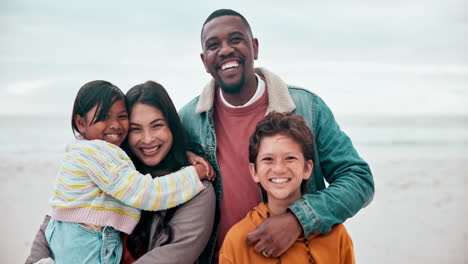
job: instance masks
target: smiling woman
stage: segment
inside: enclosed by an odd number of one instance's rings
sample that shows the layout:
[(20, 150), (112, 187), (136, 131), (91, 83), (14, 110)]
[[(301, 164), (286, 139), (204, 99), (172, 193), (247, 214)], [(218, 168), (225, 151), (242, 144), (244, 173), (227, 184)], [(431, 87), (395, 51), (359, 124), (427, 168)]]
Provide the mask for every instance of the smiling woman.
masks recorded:
[[(214, 194), (211, 184), (203, 184), (200, 180), (207, 176), (206, 165), (196, 164), (190, 167), (186, 156), (182, 130), (174, 131), (175, 136), (181, 134), (179, 144), (172, 144), (172, 132), (166, 123), (160, 123), (165, 119), (154, 106), (142, 107), (153, 112), (136, 112), (143, 116), (132, 116), (137, 120), (148, 113), (150, 126), (143, 122), (134, 120), (135, 127), (139, 128), (144, 135), (142, 146), (138, 140), (130, 144), (130, 148), (140, 151), (142, 159), (136, 158), (142, 166), (135, 168), (129, 157), (119, 146), (127, 135), (129, 124), (123, 93), (116, 86), (104, 81), (92, 81), (83, 86), (78, 93), (73, 113), (72, 127), (80, 136), (79, 140), (69, 145), (61, 166), (50, 202), (53, 207), (51, 219), (46, 220), (37, 236), (32, 248), (31, 255), (25, 263), (32, 263), (47, 257), (52, 257), (56, 263), (122, 263), (132, 263), (153, 247), (160, 249), (170, 242), (179, 242), (196, 238), (204, 237), (196, 231), (207, 233), (205, 242), (210, 233), (213, 218)], [(174, 219), (174, 225), (183, 226), (184, 221), (194, 221), (187, 218), (176, 217), (175, 210), (166, 210), (183, 204), (196, 196), (192, 205), (199, 206), (200, 200), (207, 210), (197, 208), (203, 215), (198, 218), (206, 221), (188, 225), (190, 231), (170, 228), (168, 221)], [(129, 92), (131, 98), (138, 99), (132, 102), (128, 102), (131, 110), (135, 101), (146, 98), (140, 94), (137, 86)], [(163, 128), (166, 141), (145, 139), (153, 139), (154, 128)], [(201, 243), (190, 257), (195, 260), (201, 252), (205, 244)], [(177, 114), (171, 102), (169, 109), (163, 108), (172, 117)], [(186, 206), (187, 210), (179, 210), (196, 216), (192, 207)], [(143, 213), (140, 223), (141, 209), (159, 212), (155, 213)], [(158, 158), (146, 160), (148, 156)], [(137, 106), (147, 106), (140, 102)], [(204, 194), (196, 195), (204, 189)], [(123, 243), (119, 237), (123, 233)], [(162, 96), (156, 92), (156, 97)], [(197, 224), (203, 227), (197, 229)], [(157, 253), (160, 257), (165, 254)], [(158, 112), (159, 116), (153, 116)]]
[[(132, 263), (137, 259), (137, 263), (194, 263), (202, 252), (209, 238), (213, 224), (214, 218), (215, 199), (214, 190), (211, 183), (204, 182), (206, 189), (190, 201), (176, 208), (158, 212), (143, 211), (141, 220), (131, 235), (125, 238), (123, 263)], [(130, 130), (128, 140), (124, 145), (138, 169), (143, 172), (149, 172), (155, 177), (169, 171), (173, 171), (188, 164), (186, 153), (186, 144), (184, 131), (173, 103), (164, 87), (154, 81), (148, 81), (131, 88), (126, 95), (126, 101), (130, 114)]]
[(131, 152), (136, 156), (144, 163), (149, 166), (154, 166), (160, 163), (166, 156), (172, 146), (173, 140), (172, 134), (169, 128), (168, 123), (160, 110), (153, 106), (140, 103), (136, 103), (132, 108), (133, 117), (130, 124), (129, 141)]

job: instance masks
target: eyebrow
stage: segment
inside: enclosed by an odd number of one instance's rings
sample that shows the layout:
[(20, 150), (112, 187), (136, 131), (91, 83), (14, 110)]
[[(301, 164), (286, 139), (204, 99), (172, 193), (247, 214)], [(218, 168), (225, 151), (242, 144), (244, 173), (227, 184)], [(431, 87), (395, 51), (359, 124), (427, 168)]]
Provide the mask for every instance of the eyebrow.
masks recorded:
[[(237, 35), (241, 35), (244, 36), (245, 34), (243, 32), (239, 31), (233, 31), (235, 32), (231, 32), (230, 31), (229, 36)], [(205, 43), (204, 41), (205, 45), (210, 41), (220, 39), (216, 36), (212, 36), (214, 37), (211, 37), (206, 40), (205, 39)]]
[[(117, 114), (128, 113), (126, 110), (121, 110), (123, 111), (117, 112)], [(115, 113), (112, 111), (110, 109), (108, 113)]]
[[(150, 122), (149, 124), (151, 125), (157, 122), (162, 121), (166, 122), (167, 121), (163, 118), (160, 118), (156, 119)], [(130, 122), (130, 125), (137, 126), (143, 126), (141, 125), (136, 123)]]
[(230, 36), (238, 34), (243, 35), (244, 35), (244, 33), (239, 31), (235, 31), (233, 32), (232, 32), (229, 34)]

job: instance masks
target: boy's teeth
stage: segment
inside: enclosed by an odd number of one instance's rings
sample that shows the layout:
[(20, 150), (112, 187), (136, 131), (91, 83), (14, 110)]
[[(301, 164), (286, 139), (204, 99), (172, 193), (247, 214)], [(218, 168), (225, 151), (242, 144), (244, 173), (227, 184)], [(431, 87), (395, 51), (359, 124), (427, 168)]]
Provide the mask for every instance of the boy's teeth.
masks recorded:
[(117, 134), (107, 134), (106, 136), (110, 138), (117, 138), (120, 136)]
[(234, 61), (230, 62), (229, 62), (222, 65), (221, 68), (223, 70), (230, 68), (236, 67), (240, 64), (238, 62)]
[(290, 180), (286, 178), (274, 178), (270, 180), (275, 183), (282, 183), (287, 182)]
[(155, 147), (150, 149), (143, 149), (141, 150), (145, 153), (150, 153), (155, 151), (160, 147), (158, 146)]

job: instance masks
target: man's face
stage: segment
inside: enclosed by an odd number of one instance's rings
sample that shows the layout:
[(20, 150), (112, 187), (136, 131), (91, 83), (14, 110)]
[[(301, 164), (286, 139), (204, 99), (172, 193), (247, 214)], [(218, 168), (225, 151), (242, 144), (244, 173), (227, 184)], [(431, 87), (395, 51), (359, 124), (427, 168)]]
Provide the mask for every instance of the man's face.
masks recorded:
[(224, 92), (232, 94), (240, 92), (246, 82), (246, 78), (255, 78), (254, 71), (254, 60), (256, 60), (258, 55), (258, 40), (253, 38), (249, 29), (240, 17), (227, 15), (213, 19), (204, 26), (201, 37), (203, 51), (201, 58), (204, 64), (206, 71), (211, 74), (214, 79)]

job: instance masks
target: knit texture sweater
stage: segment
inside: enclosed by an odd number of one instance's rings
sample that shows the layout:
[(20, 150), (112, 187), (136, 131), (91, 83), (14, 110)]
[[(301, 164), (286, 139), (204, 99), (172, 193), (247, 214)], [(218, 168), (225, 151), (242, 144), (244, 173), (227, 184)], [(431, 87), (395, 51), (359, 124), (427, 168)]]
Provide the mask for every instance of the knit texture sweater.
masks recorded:
[[(246, 242), (247, 236), (251, 232), (267, 218), (268, 214), (273, 215), (265, 203), (261, 203), (249, 212), (245, 218), (231, 228), (225, 239), (220, 252), (219, 261), (220, 264), (249, 263), (263, 264), (264, 263), (279, 263), (277, 258), (267, 258), (262, 255), (255, 252), (252, 246), (248, 246)], [(333, 227), (330, 233), (325, 235), (313, 234), (309, 237), (307, 242), (314, 262), (316, 264), (354, 264), (354, 258), (353, 245), (351, 239), (345, 228), (341, 223)], [(303, 237), (297, 239), (293, 245), (284, 253), (280, 257), (280, 263), (310, 263), (308, 257), (306, 244)]]
[(144, 175), (139, 173), (126, 153), (119, 147), (101, 140), (78, 140), (68, 145), (67, 149), (57, 176), (53, 190), (53, 194), (49, 201), (52, 208), (52, 218), (59, 221), (72, 222), (102, 226), (111, 226), (120, 231), (130, 234), (140, 219), (140, 209), (153, 211), (157, 211), (175, 207), (188, 201), (200, 192), (204, 187), (193, 166), (186, 167), (176, 172), (153, 179), (150, 174)]

